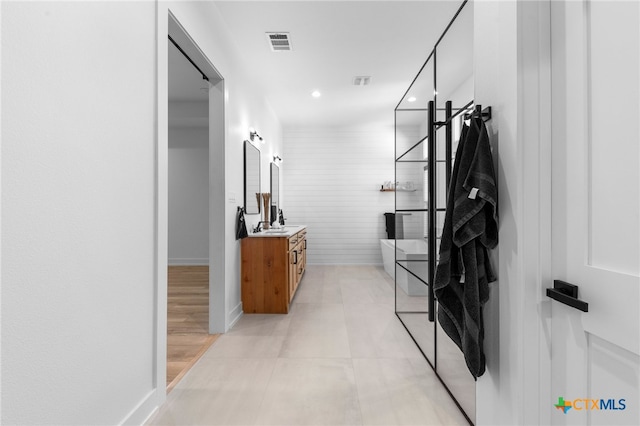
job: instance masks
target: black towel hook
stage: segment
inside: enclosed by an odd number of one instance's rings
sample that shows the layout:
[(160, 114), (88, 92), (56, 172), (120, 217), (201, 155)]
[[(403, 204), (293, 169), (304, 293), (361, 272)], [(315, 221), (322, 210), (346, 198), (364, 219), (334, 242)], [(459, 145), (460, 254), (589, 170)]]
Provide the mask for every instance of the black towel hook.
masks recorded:
[(467, 120), (473, 118), (481, 118), (485, 122), (491, 120), (492, 116), (492, 110), (491, 106), (487, 107), (483, 109), (481, 104), (477, 104), (474, 109), (473, 113), (468, 113), (464, 115), (464, 119)]

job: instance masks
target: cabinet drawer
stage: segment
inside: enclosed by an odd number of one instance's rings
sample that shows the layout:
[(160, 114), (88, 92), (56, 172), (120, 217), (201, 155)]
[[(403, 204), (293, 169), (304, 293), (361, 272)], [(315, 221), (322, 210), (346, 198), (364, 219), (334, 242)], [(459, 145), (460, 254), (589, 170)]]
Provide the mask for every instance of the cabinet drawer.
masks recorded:
[(297, 234), (289, 238), (289, 250), (293, 249), (297, 243), (298, 241), (298, 236)]

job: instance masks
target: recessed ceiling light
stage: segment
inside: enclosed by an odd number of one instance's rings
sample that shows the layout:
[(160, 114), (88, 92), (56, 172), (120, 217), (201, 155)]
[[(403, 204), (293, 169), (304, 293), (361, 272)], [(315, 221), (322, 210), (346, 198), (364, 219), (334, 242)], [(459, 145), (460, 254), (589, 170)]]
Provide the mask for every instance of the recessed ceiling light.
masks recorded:
[(412, 96), (408, 98), (407, 101), (408, 102), (414, 102), (416, 101), (416, 97)]
[(317, 98), (321, 96), (321, 93), (317, 90), (316, 90), (311, 93), (312, 97)]

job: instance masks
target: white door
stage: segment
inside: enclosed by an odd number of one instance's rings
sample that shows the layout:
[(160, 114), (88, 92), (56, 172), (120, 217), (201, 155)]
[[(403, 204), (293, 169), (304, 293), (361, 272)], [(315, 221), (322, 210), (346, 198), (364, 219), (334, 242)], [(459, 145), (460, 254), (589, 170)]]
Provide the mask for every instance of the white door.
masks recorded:
[(574, 1), (551, 1), (552, 97), (552, 241), (553, 277), (579, 286), (578, 298), (588, 303), (588, 313), (555, 301), (551, 302), (551, 393), (549, 407), (553, 424), (640, 425), (640, 247), (640, 226), (640, 150), (640, 3), (636, 1)]

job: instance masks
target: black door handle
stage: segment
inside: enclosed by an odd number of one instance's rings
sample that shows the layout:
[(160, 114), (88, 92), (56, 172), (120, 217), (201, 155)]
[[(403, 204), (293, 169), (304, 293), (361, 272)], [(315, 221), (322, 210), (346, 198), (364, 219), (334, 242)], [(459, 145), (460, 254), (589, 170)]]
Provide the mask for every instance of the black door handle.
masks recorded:
[(555, 300), (575, 308), (584, 312), (588, 312), (588, 303), (578, 299), (578, 286), (559, 280), (554, 280), (554, 288), (547, 288), (546, 291), (547, 296)]

